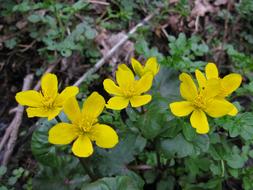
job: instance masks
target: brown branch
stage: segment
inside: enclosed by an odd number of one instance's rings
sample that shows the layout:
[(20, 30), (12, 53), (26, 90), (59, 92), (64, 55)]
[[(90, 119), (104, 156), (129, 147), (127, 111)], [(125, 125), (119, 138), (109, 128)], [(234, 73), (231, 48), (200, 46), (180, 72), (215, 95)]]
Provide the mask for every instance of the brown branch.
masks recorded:
[[(2, 165), (7, 165), (10, 157), (14, 148), (17, 138), (20, 125), (21, 125), (24, 109), (24, 107), (20, 105), (19, 105), (16, 113), (12, 121), (7, 130), (8, 131), (10, 131), (9, 138), (3, 158)], [(33, 78), (33, 74), (28, 74), (24, 79), (24, 81), (22, 91), (24, 91), (30, 89), (32, 82)]]
[(149, 165), (136, 165), (132, 166), (130, 165), (126, 167), (129, 169), (134, 170), (151, 170), (155, 168)]
[(127, 35), (122, 38), (106, 55), (102, 58), (91, 68), (80, 77), (73, 85), (75, 86), (79, 86), (86, 78), (94, 73), (105, 64), (105, 61), (111, 57), (124, 43), (128, 40), (130, 36), (136, 32), (138, 28), (144, 25), (152, 18), (153, 18), (154, 14), (155, 13), (152, 13), (145, 18), (133, 28), (129, 31)]

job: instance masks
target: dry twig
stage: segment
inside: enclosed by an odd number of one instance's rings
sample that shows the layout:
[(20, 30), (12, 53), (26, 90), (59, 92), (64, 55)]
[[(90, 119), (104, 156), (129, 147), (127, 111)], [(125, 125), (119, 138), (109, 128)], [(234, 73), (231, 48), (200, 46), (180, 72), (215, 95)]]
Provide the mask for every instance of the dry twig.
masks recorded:
[(151, 19), (154, 15), (155, 14), (150, 14), (139, 23), (133, 28), (128, 32), (128, 34), (123, 37), (106, 55), (102, 58), (91, 68), (86, 72), (72, 85), (77, 86), (78, 86), (89, 76), (94, 73), (105, 64), (105, 61), (109, 58), (125, 43), (129, 38), (132, 34), (136, 32), (138, 28), (142, 26)]
[[(7, 130), (9, 134), (9, 138), (3, 158), (1, 165), (7, 165), (10, 157), (11, 155), (17, 139), (19, 128), (21, 124), (24, 110), (24, 107), (20, 105), (19, 105), (16, 113), (13, 120), (12, 121)], [(24, 79), (24, 81), (22, 91), (24, 91), (30, 89), (32, 82), (33, 78), (33, 74), (28, 74)], [(2, 145), (2, 142), (1, 143)]]

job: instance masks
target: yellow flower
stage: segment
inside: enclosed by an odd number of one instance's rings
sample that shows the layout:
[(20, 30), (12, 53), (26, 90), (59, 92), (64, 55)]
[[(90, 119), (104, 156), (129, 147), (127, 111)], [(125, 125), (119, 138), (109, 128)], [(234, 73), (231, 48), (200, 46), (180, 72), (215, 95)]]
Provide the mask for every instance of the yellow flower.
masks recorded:
[(103, 124), (98, 124), (98, 117), (104, 109), (105, 105), (105, 101), (103, 97), (96, 92), (93, 92), (86, 100), (83, 104), (82, 110), (80, 110), (77, 100), (73, 97), (66, 101), (64, 105), (64, 111), (71, 122), (71, 124), (67, 123), (59, 123), (52, 127), (49, 132), (49, 137), (48, 139), (50, 143), (60, 145), (64, 145), (69, 144), (74, 141), (72, 147), (72, 151), (76, 156), (81, 157), (89, 157), (93, 152), (92, 140), (96, 142), (97, 146), (104, 148), (111, 148), (115, 146), (118, 142), (118, 137), (116, 132), (110, 126)]
[[(228, 96), (237, 89), (240, 85), (242, 81), (242, 79), (241, 75), (234, 73), (227, 75), (223, 78), (221, 78), (220, 79), (218, 70), (215, 64), (213, 63), (208, 63), (206, 67), (205, 68), (205, 74), (206, 76), (202, 75), (204, 74), (198, 70), (195, 71), (195, 74), (199, 84), (201, 87), (205, 87), (206, 85), (207, 80), (214, 79), (218, 79), (218, 80), (220, 83), (220, 91), (215, 98), (222, 99)], [(228, 114), (228, 115), (235, 116), (238, 112), (237, 108), (233, 105), (233, 109)]]
[(145, 74), (147, 73), (151, 73), (154, 77), (159, 71), (159, 66), (157, 62), (157, 59), (154, 57), (149, 58), (146, 62), (145, 65), (146, 66), (142, 66), (140, 62), (133, 58), (131, 60), (132, 66), (135, 73), (140, 77), (141, 77)]
[(42, 77), (41, 82), (41, 92), (38, 92), (34, 90), (29, 90), (20, 92), (16, 94), (16, 101), (20, 104), (24, 106), (29, 106), (26, 110), (28, 115), (28, 117), (48, 117), (48, 121), (56, 117), (60, 112), (63, 108), (63, 105), (66, 100), (71, 97), (75, 96), (78, 92), (79, 91), (77, 87), (73, 86), (65, 88), (59, 95), (58, 90), (58, 83), (56, 75), (49, 73), (47, 73)]
[(190, 75), (186, 74), (187, 73), (182, 73), (179, 78), (181, 80), (180, 89), (181, 96), (185, 99), (185, 101), (175, 102), (169, 105), (171, 110), (174, 115), (181, 117), (189, 115), (191, 113), (190, 121), (193, 128), (196, 128), (197, 133), (204, 134), (209, 132), (209, 126), (206, 114), (212, 117), (216, 118), (221, 117), (229, 113), (233, 109), (233, 105), (229, 102), (224, 99), (217, 99), (215, 98), (220, 91), (220, 82), (216, 79), (211, 79), (206, 82), (205, 87), (201, 86), (197, 89), (195, 84)]
[(118, 84), (117, 86), (111, 79), (105, 79), (103, 83), (104, 87), (105, 90), (109, 93), (115, 95), (114, 97), (110, 98), (106, 107), (112, 109), (116, 110), (120, 110), (126, 108), (130, 102), (132, 107), (139, 107), (146, 104), (150, 102), (152, 98), (149, 94), (142, 95), (142, 93), (146, 92), (151, 88), (152, 84), (153, 76), (149, 73), (146, 74), (142, 76), (139, 80), (135, 80), (133, 73), (126, 65), (122, 64), (116, 72), (116, 80)]

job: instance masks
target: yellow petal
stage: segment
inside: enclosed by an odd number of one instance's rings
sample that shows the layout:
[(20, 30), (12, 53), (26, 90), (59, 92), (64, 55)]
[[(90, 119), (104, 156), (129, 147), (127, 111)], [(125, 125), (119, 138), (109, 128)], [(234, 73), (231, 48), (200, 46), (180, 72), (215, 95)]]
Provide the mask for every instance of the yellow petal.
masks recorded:
[(133, 58), (131, 58), (131, 61), (132, 67), (135, 73), (140, 77), (143, 75), (144, 71), (144, 69), (140, 62)]
[(73, 144), (72, 148), (72, 152), (75, 153), (73, 154), (79, 157), (86, 157), (90, 156), (93, 152), (93, 149), (92, 144), (90, 140), (87, 135), (80, 135), (75, 141)]
[(30, 107), (26, 109), (27, 114), (29, 118), (34, 117), (48, 117), (49, 115), (49, 114), (48, 110), (43, 108), (44, 107), (32, 108)]
[(77, 95), (79, 91), (78, 87), (74, 86), (69, 86), (71, 87), (66, 87), (56, 98), (54, 105), (59, 106), (63, 106), (66, 100), (68, 100), (68, 99)]
[(26, 109), (27, 114), (29, 118), (34, 117), (47, 117), (49, 121), (53, 119), (61, 112), (62, 108), (54, 107), (50, 109), (49, 109), (42, 107), (34, 108), (30, 107)]
[(65, 103), (63, 107), (64, 112), (67, 116), (69, 120), (73, 123), (77, 123), (78, 121), (81, 117), (81, 113), (78, 102), (77, 101), (75, 97), (72, 97), (68, 99)]
[(195, 84), (190, 75), (186, 74), (187, 73), (182, 73), (179, 77), (180, 80), (182, 81), (180, 85), (180, 91), (181, 95), (184, 99), (189, 100), (189, 101), (194, 100), (197, 95), (197, 89)]
[(130, 68), (125, 64), (119, 64), (118, 66), (118, 70), (128, 71), (132, 72)]
[(192, 105), (192, 103), (188, 101), (181, 101), (179, 102), (174, 102), (169, 105), (170, 108), (172, 113), (177, 116), (180, 117), (189, 115), (193, 110), (194, 108)]
[(124, 88), (130, 85), (134, 80), (134, 76), (131, 70), (127, 70), (119, 69), (116, 71), (116, 80), (119, 86), (120, 87)]
[(205, 113), (201, 110), (194, 110), (190, 118), (190, 121), (193, 128), (196, 128), (196, 132), (200, 134), (204, 134), (208, 133), (209, 129), (209, 126), (207, 118)]
[(58, 93), (58, 82), (57, 78), (55, 74), (47, 73), (42, 77), (41, 81), (41, 85), (43, 96), (50, 97), (54, 99), (57, 95)]
[(110, 79), (105, 79), (103, 83), (104, 88), (109, 94), (120, 95), (122, 94), (121, 89)]
[(219, 75), (217, 67), (214, 63), (208, 63), (205, 68), (205, 71), (207, 79), (214, 78), (218, 79), (219, 77)]
[(84, 102), (83, 104), (82, 113), (83, 115), (88, 116), (93, 118), (97, 118), (102, 112), (105, 106), (105, 101), (103, 97), (98, 93), (97, 92), (93, 92)]
[(52, 120), (53, 119), (58, 115), (59, 115), (63, 108), (61, 107), (54, 107), (48, 110), (49, 115), (48, 113), (48, 120)]
[(47, 120), (52, 120), (54, 118), (61, 112), (62, 108), (56, 107), (52, 107), (54, 108), (49, 109), (42, 107), (34, 108), (30, 107), (26, 109), (27, 114), (29, 118), (34, 117), (46, 117), (49, 119)]
[(217, 79), (213, 78), (208, 80), (207, 79), (206, 86), (204, 89), (203, 91), (202, 89), (202, 93), (204, 97), (205, 98), (207, 99), (212, 98), (216, 96), (220, 93), (221, 86), (220, 79)]
[(206, 79), (204, 75), (201, 71), (197, 70), (195, 70), (195, 75), (198, 82), (199, 88), (201, 89), (205, 88), (207, 80)]
[(242, 79), (241, 75), (235, 73), (231, 73), (233, 74), (230, 74), (224, 77), (221, 81), (222, 90), (224, 94), (224, 96), (228, 96), (229, 95), (233, 92), (241, 85)]
[(106, 106), (107, 108), (115, 110), (119, 110), (123, 109), (127, 107), (129, 102), (129, 99), (128, 99), (124, 97), (117, 96), (110, 98)]
[(236, 106), (232, 104), (233, 105), (233, 109), (228, 113), (228, 115), (233, 116), (237, 115), (238, 111), (237, 107)]
[(71, 143), (73, 140), (77, 138), (78, 134), (77, 135), (77, 130), (75, 126), (71, 124), (65, 123), (58, 123), (49, 130), (49, 134), (48, 141), (53, 144), (64, 145)]
[(96, 141), (97, 146), (101, 147), (102, 148), (113, 148), (118, 142), (118, 136), (114, 129), (107, 125), (101, 124), (97, 124), (91, 128), (90, 135), (92, 140)]
[(21, 105), (25, 106), (38, 107), (42, 106), (42, 101), (43, 99), (40, 93), (34, 90), (26, 90), (28, 91), (24, 91), (17, 93), (15, 97), (17, 102)]
[(231, 103), (224, 99), (212, 99), (211, 101), (207, 102), (206, 109), (205, 108), (206, 113), (212, 117), (216, 118), (221, 117), (227, 114), (231, 111), (232, 111), (234, 107)]
[(144, 75), (140, 78), (141, 79), (137, 81), (136, 88), (136, 93), (139, 94), (146, 92), (152, 87), (153, 77), (153, 75), (149, 73), (148, 73)]
[(150, 57), (147, 61), (145, 65), (144, 70), (146, 72), (150, 71), (153, 75), (154, 77), (159, 71), (159, 65), (158, 65), (156, 57)]
[(133, 108), (134, 107), (139, 107), (144, 105), (150, 102), (152, 98), (152, 96), (150, 95), (142, 95), (138, 96), (134, 96), (130, 98), (130, 102)]

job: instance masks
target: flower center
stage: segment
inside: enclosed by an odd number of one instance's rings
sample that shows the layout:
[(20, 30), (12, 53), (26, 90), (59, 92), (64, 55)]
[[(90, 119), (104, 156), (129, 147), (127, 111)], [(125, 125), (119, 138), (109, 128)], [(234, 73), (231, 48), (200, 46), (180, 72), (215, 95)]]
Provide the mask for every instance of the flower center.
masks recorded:
[(54, 100), (56, 99), (49, 96), (44, 96), (41, 94), (43, 98), (42, 103), (43, 104), (45, 108), (50, 109), (54, 107)]
[(96, 123), (96, 119), (92, 119), (92, 118), (85, 116), (87, 117), (82, 117), (77, 125), (80, 130), (79, 132), (82, 134), (87, 133), (90, 131), (94, 123)]
[(122, 89), (122, 91), (125, 97), (130, 98), (136, 94), (136, 90), (135, 85), (134, 83), (130, 84), (126, 87), (127, 88)]
[(204, 109), (206, 107), (206, 103), (205, 99), (202, 94), (199, 93), (197, 97), (194, 99), (193, 103), (196, 108)]

